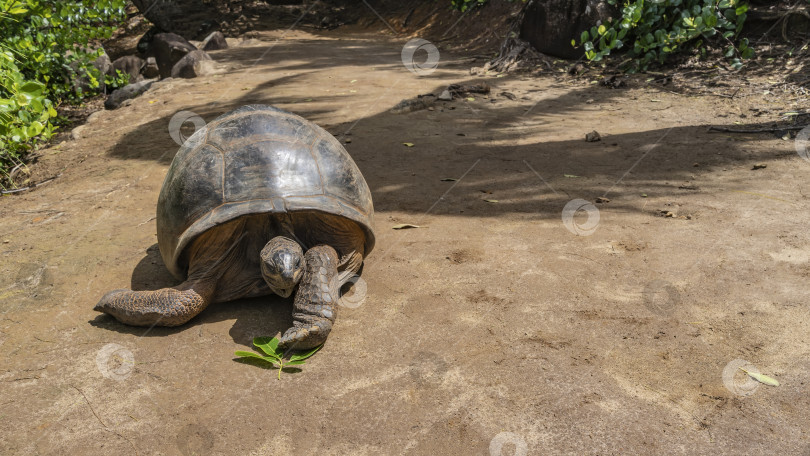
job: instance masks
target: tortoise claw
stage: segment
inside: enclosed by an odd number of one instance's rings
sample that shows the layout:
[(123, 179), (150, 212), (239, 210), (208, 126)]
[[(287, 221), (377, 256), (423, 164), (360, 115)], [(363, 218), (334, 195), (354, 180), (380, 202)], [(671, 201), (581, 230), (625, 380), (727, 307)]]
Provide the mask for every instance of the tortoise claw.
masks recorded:
[(279, 342), (279, 346), (288, 350), (303, 350), (317, 347), (325, 342), (331, 329), (331, 322), (327, 322), (329, 327), (321, 322), (310, 325), (297, 325), (287, 330), (282, 336)]

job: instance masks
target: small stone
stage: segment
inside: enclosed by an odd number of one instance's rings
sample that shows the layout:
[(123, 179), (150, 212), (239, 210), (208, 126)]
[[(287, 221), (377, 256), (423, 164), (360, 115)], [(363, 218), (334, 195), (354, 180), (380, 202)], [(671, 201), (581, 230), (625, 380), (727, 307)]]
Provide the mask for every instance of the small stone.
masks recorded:
[(698, 167), (700, 166), (699, 163), (695, 163), (694, 162), (693, 167)]
[(687, 220), (691, 220), (693, 218), (692, 215), (686, 215), (686, 218)]
[(72, 130), (71, 133), (71, 138), (75, 140), (81, 139), (81, 138), (86, 127), (85, 125), (80, 125)]
[(348, 144), (352, 142), (352, 139), (350, 138), (348, 138), (343, 141), (347, 144)]
[(599, 133), (595, 130), (585, 135), (585, 140), (588, 142), (596, 142), (601, 140), (601, 137)]
[(205, 51), (224, 49), (228, 48), (228, 44), (223, 34), (219, 31), (215, 31), (208, 35), (205, 39), (201, 44), (200, 48)]
[(752, 170), (764, 169), (767, 168), (767, 165), (762, 163), (758, 163), (753, 165)]
[(10, 240), (7, 239), (2, 241), (4, 242), (2, 243), (6, 244), (10, 243)]
[(215, 63), (205, 51), (199, 50), (194, 50), (187, 54), (174, 65), (171, 71), (171, 77), (176, 78), (193, 78), (214, 73), (216, 69)]
[(452, 95), (449, 90), (445, 89), (438, 97), (438, 100), (443, 101), (452, 101), (453, 99)]
[(103, 112), (104, 111), (96, 111), (89, 115), (86, 121), (87, 124), (92, 123), (97, 121)]
[(128, 106), (131, 101), (130, 99), (140, 95), (149, 89), (154, 81), (152, 80), (147, 80), (132, 84), (116, 90), (110, 94), (105, 102), (105, 109), (115, 109), (121, 106)]
[(155, 57), (147, 57), (146, 62), (141, 70), (141, 73), (145, 78), (150, 79), (158, 77), (160, 73)]
[(610, 199), (602, 197), (597, 197), (595, 201), (597, 203), (606, 203), (610, 202)]

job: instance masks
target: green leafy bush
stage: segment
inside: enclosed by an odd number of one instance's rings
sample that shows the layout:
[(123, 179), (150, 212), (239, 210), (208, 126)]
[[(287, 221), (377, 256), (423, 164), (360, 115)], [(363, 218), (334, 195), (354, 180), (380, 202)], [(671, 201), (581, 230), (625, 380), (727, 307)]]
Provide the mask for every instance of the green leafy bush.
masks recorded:
[[(687, 50), (697, 49), (705, 56), (706, 43), (715, 40), (723, 44), (725, 57), (730, 59), (732, 67), (738, 70), (742, 65), (742, 60), (751, 58), (755, 55), (747, 39), (736, 40), (745, 22), (748, 5), (738, 0), (626, 0), (623, 5), (620, 19), (593, 27), (578, 37), (588, 59), (592, 61), (600, 61), (614, 50), (625, 49), (631, 60), (625, 69), (631, 71), (645, 70), (651, 63), (663, 63), (669, 56)], [(616, 5), (619, 0), (607, 0), (611, 5)], [(572, 45), (576, 46), (576, 39), (572, 39)]]
[(50, 100), (45, 97), (45, 85), (39, 82), (25, 79), (14, 63), (9, 52), (0, 52), (0, 86), (7, 98), (0, 98), (0, 140), (2, 144), (0, 166), (4, 171), (19, 161), (19, 152), (32, 145), (37, 138), (48, 139), (52, 134), (54, 128), (51, 121), (57, 114)]
[[(127, 83), (126, 77), (103, 75), (92, 63), (103, 53), (99, 41), (110, 37), (115, 28), (125, 17), (126, 0), (79, 0), (69, 1), (47, 0), (0, 0), (0, 178), (21, 159), (38, 141), (47, 139), (54, 133), (56, 116), (55, 105), (64, 102), (79, 102), (82, 98), (99, 93), (105, 78), (114, 88)], [(75, 82), (80, 78), (85, 79), (85, 88)]]
[(478, 6), (481, 6), (488, 1), (486, 0), (451, 0), (451, 4), (452, 8), (460, 11), (465, 12), (469, 9), (474, 8)]

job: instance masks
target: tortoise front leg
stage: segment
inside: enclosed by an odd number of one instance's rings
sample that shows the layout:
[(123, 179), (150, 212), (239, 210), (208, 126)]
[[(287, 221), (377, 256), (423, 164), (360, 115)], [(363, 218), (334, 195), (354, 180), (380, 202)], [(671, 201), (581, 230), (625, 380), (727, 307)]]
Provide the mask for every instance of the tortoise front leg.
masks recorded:
[(280, 340), (280, 345), (290, 349), (304, 349), (313, 348), (325, 342), (331, 330), (336, 317), (338, 292), (337, 288), (337, 275), (338, 255), (334, 248), (327, 245), (318, 245), (308, 250), (305, 255), (305, 270), (295, 297), (293, 313), (294, 325), (285, 332)]
[(176, 287), (152, 291), (133, 291), (126, 289), (113, 290), (104, 295), (96, 305), (93, 310), (109, 314), (124, 324), (139, 326), (178, 326), (185, 323), (203, 311), (212, 300), (216, 285), (215, 279), (208, 278), (203, 280), (189, 280)]

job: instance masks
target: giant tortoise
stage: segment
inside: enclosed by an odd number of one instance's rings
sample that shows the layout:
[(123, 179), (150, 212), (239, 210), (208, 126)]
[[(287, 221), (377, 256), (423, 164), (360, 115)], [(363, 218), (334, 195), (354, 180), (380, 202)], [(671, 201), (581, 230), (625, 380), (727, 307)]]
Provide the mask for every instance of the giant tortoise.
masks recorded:
[(340, 288), (357, 274), (364, 259), (374, 248), (373, 207), (370, 191), (361, 173), (342, 145), (324, 129), (298, 116), (270, 106), (249, 105), (223, 115), (193, 134), (182, 146), (172, 161), (158, 199), (156, 220), (159, 249), (169, 271), (183, 282), (179, 286), (153, 291), (113, 290), (104, 295), (94, 308), (130, 325), (180, 326), (201, 312), (208, 304), (275, 293), (286, 298), (298, 287), (294, 300), (294, 326), (281, 335), (282, 346), (308, 349), (325, 342), (335, 320)]

